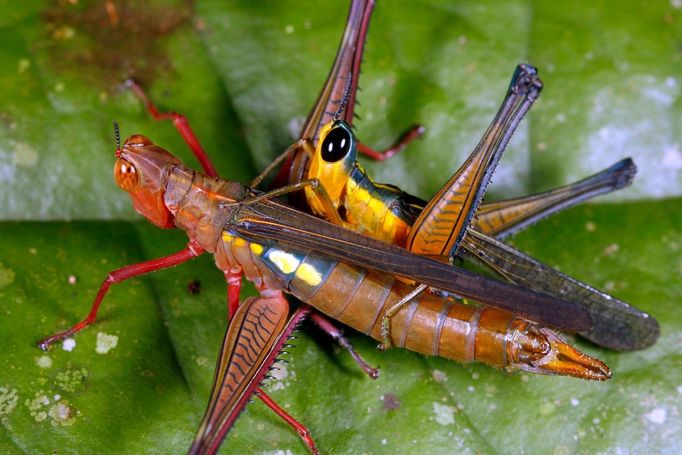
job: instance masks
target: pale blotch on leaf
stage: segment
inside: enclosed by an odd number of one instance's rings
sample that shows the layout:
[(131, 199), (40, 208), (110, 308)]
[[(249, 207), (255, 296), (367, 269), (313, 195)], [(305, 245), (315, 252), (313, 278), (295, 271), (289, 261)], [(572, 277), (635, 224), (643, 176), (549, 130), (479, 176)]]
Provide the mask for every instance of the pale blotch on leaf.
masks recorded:
[(23, 58), (19, 60), (17, 67), (17, 71), (19, 74), (23, 74), (29, 69), (31, 65), (31, 61), (27, 58)]
[(52, 367), (52, 359), (47, 355), (43, 355), (37, 358), (36, 359), (36, 365), (41, 368), (46, 369)]
[(275, 368), (269, 373), (276, 381), (272, 383), (271, 388), (272, 391), (280, 390), (285, 388), (289, 385), (289, 381), (285, 381), (289, 375), (286, 364), (279, 362), (274, 364)]
[(433, 404), (433, 410), (435, 417), (436, 422), (442, 425), (450, 425), (454, 423), (454, 414), (455, 410), (453, 407), (435, 402)]
[(13, 144), (12, 159), (13, 163), (18, 166), (25, 167), (32, 167), (36, 165), (39, 159), (37, 151), (27, 144), (22, 142), (14, 142)]
[(76, 344), (76, 343), (75, 339), (71, 338), (65, 338), (62, 344), (62, 349), (65, 351), (70, 352), (75, 348)]
[(78, 370), (71, 370), (58, 373), (55, 379), (58, 387), (62, 390), (66, 392), (74, 392), (82, 388), (86, 378), (88, 377), (88, 373), (86, 369), (83, 368)]
[(67, 402), (62, 401), (49, 408), (48, 415), (53, 418), (52, 423), (55, 426), (69, 426), (74, 424), (76, 420), (72, 409)]
[(110, 335), (103, 332), (98, 332), (97, 336), (96, 347), (95, 351), (99, 354), (106, 354), (117, 346), (118, 342), (118, 336), (114, 335)]
[(11, 269), (4, 266), (4, 264), (0, 262), (0, 289), (1, 289), (13, 283), (15, 279), (15, 272)]
[(650, 422), (659, 425), (665, 423), (667, 416), (667, 412), (665, 408), (657, 408), (644, 415), (645, 419)]
[(48, 415), (47, 412), (41, 409), (45, 406), (50, 405), (50, 400), (41, 389), (40, 391), (36, 392), (33, 399), (26, 399), (25, 404), (29, 410), (31, 415), (36, 422), (40, 422), (45, 421)]
[(608, 245), (604, 250), (604, 254), (607, 256), (612, 256), (619, 251), (619, 245), (615, 243)]
[(540, 405), (539, 410), (540, 415), (546, 415), (550, 414), (555, 411), (555, 406), (553, 403), (549, 402), (544, 402), (544, 403)]
[(446, 375), (443, 371), (437, 370), (432, 370), (432, 377), (436, 383), (441, 383), (447, 380), (447, 376)]
[(12, 412), (18, 402), (18, 392), (16, 388), (10, 389), (6, 387), (0, 387), (0, 417), (8, 415)]

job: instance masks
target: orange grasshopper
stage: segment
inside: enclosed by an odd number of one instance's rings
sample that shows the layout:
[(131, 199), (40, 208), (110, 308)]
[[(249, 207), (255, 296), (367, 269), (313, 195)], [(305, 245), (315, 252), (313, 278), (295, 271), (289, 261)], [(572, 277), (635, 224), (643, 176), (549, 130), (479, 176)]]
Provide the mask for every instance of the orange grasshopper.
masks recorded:
[[(405, 321), (405, 326), (394, 325), (394, 337), (405, 335), (401, 344), (418, 352), (463, 360), (478, 360), (492, 365), (573, 375), (594, 379), (607, 379), (610, 373), (606, 365), (581, 353), (563, 342), (551, 330), (499, 308), (514, 302), (534, 320), (547, 320), (551, 325), (571, 331), (585, 330), (591, 323), (589, 312), (580, 306), (515, 286), (486, 278), (453, 266), (410, 254), (403, 249), (359, 235), (273, 201), (268, 194), (263, 195), (239, 184), (203, 175), (181, 165), (180, 161), (142, 135), (133, 135), (117, 150), (114, 171), (117, 184), (130, 194), (135, 209), (154, 224), (163, 228), (178, 227), (186, 231), (190, 239), (187, 248), (173, 255), (120, 269), (110, 275), (100, 289), (88, 319), (43, 341), (43, 347), (73, 334), (93, 322), (102, 299), (111, 283), (181, 263), (206, 251), (214, 254), (217, 266), (225, 272), (240, 269), (258, 288), (262, 296), (246, 300), (236, 313), (234, 321), (240, 321), (238, 337), (250, 342), (230, 344), (234, 369), (226, 372), (227, 381), (220, 381), (221, 391), (247, 384), (246, 396), (258, 385), (250, 369), (262, 370), (263, 361), (279, 344), (281, 329), (287, 323), (289, 306), (283, 295), (284, 291), (358, 329), (380, 339), (381, 333), (380, 315), (412, 292), (414, 285), (403, 281), (417, 282), (487, 304), (492, 307), (474, 307), (436, 296), (424, 296), (412, 304), (420, 316)], [(462, 324), (473, 324), (480, 328), (474, 338), (463, 338)], [(197, 452), (214, 451), (218, 445), (213, 443), (206, 447), (194, 445)], [(221, 408), (223, 396), (214, 393), (211, 402)], [(376, 315), (375, 320), (365, 321), (368, 310)], [(250, 379), (246, 384), (234, 371)], [(337, 299), (339, 295), (346, 295), (345, 303)], [(230, 390), (230, 399), (239, 390)]]
[[(43, 347), (75, 333), (94, 321), (99, 306), (111, 283), (180, 263), (207, 251), (215, 254), (217, 266), (225, 272), (243, 271), (261, 292), (261, 297), (249, 299), (240, 307), (231, 326), (239, 329), (238, 337), (251, 343), (227, 342), (232, 347), (229, 364), (237, 368), (226, 372), (227, 381), (219, 380), (222, 391), (234, 386), (248, 386), (237, 398), (249, 395), (258, 383), (250, 369), (261, 371), (271, 353), (279, 350), (282, 330), (288, 319), (288, 305), (281, 291), (290, 292), (304, 301), (354, 327), (379, 339), (381, 332), (380, 315), (403, 299), (412, 300), (413, 281), (485, 303), (494, 307), (473, 307), (436, 296), (424, 296), (412, 304), (419, 315), (395, 326), (393, 338), (402, 337), (400, 345), (425, 354), (436, 354), (465, 361), (477, 360), (501, 367), (515, 367), (532, 371), (574, 375), (594, 379), (605, 379), (610, 376), (606, 365), (581, 353), (563, 342), (550, 330), (498, 307), (517, 309), (531, 318), (571, 331), (585, 330), (591, 323), (589, 313), (577, 305), (480, 276), (449, 265), (410, 254), (403, 250), (340, 228), (272, 201), (271, 194), (261, 194), (235, 183), (200, 174), (181, 165), (178, 160), (143, 136), (135, 135), (116, 151), (115, 175), (117, 184), (130, 194), (137, 211), (161, 228), (180, 227), (188, 233), (190, 240), (187, 248), (171, 256), (123, 268), (112, 273), (101, 287), (88, 318), (69, 329), (44, 340)], [(207, 446), (195, 445), (196, 452), (211, 451), (217, 448), (215, 441)], [(214, 393), (212, 403), (222, 409), (221, 396)], [(466, 335), (473, 323), (478, 328), (474, 339)], [(338, 295), (350, 297), (339, 307)], [(534, 87), (519, 78), (520, 87)], [(367, 311), (377, 316), (367, 322)], [(229, 395), (233, 398), (239, 389), (232, 389)], [(235, 375), (239, 370), (247, 382)]]

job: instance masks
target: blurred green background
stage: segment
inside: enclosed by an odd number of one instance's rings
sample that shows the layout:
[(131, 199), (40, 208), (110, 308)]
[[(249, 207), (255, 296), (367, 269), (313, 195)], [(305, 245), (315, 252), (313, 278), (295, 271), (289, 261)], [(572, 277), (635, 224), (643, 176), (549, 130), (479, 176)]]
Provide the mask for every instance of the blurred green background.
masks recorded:
[[(681, 450), (682, 331), (679, 307), (682, 290), (682, 163), (681, 134), (682, 33), (680, 2), (380, 1), (372, 19), (362, 72), (356, 132), (364, 143), (383, 148), (414, 122), (427, 126), (426, 135), (388, 163), (366, 163), (372, 175), (424, 197), (432, 195), (474, 147), (499, 106), (516, 63), (528, 61), (538, 67), (546, 89), (515, 136), (495, 174), (487, 199), (521, 195), (577, 180), (631, 155), (640, 169), (633, 187), (547, 220), (517, 236), (512, 242), (540, 259), (652, 313), (661, 322), (661, 340), (649, 350), (626, 354), (607, 352), (579, 340), (578, 345), (609, 363), (615, 375), (607, 384), (510, 373), (397, 351), (377, 353), (371, 340), (353, 333), (351, 339), (369, 362), (382, 368), (382, 377), (374, 383), (362, 375), (343, 351), (311, 328), (304, 329), (269, 391), (288, 411), (308, 425), (323, 453), (677, 453)], [(111, 178), (114, 146), (111, 121), (119, 121), (124, 136), (140, 132), (197, 166), (171, 125), (152, 121), (138, 100), (119, 85), (129, 76), (135, 77), (162, 108), (184, 112), (224, 177), (246, 182), (295, 139), (333, 60), (347, 14), (347, 2), (126, 1), (92, 2), (80, 0), (0, 2), (0, 414), (1, 453), (182, 453), (188, 448), (206, 403), (216, 355), (225, 326), (225, 284), (209, 257), (118, 286), (106, 298), (98, 324), (77, 336), (73, 352), (58, 347), (44, 355), (34, 341), (83, 318), (102, 279), (114, 268), (179, 250), (185, 244), (182, 232), (162, 232), (140, 220)], [(288, 427), (260, 403), (252, 403), (241, 416), (223, 448), (224, 453), (306, 453), (305, 447)], [(98, 336), (116, 336), (117, 346), (105, 354), (96, 353)], [(200, 294), (188, 293), (189, 281), (200, 280)]]

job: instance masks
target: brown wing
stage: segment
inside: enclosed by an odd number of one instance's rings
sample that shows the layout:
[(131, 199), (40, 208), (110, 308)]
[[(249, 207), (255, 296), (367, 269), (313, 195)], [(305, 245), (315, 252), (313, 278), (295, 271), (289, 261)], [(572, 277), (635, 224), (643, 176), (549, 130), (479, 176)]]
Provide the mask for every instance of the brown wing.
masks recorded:
[(538, 322), (573, 332), (589, 330), (592, 325), (588, 312), (580, 305), (482, 276), (459, 268), (410, 253), (405, 250), (344, 229), (281, 204), (267, 201), (242, 207), (234, 213), (225, 229), (248, 240), (263, 242), (276, 242), (283, 247), (300, 251), (313, 252), (329, 258), (362, 267), (409, 278), (417, 282), (480, 302), (508, 310)]

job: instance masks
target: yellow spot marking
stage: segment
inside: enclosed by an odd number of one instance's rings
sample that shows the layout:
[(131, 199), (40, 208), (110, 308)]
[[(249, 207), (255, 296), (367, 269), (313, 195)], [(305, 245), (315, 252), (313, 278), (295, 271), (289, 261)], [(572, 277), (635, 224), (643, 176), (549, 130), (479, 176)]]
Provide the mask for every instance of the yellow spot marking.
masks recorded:
[(233, 240), (234, 245), (238, 247), (242, 247), (246, 245), (246, 241), (242, 238), (238, 237), (234, 237)]
[(269, 258), (274, 264), (281, 271), (286, 274), (289, 274), (295, 271), (300, 264), (300, 260), (292, 254), (283, 251), (277, 250), (272, 252), (269, 256)]
[(223, 231), (222, 236), (222, 240), (227, 243), (231, 243), (234, 239), (234, 237), (226, 231)]
[(316, 286), (322, 281), (322, 277), (318, 270), (313, 267), (312, 265), (304, 263), (297, 269), (296, 273), (296, 277), (302, 280), (307, 284), (311, 286)]
[(252, 253), (257, 255), (261, 255), (263, 251), (263, 247), (261, 245), (253, 243), (252, 242), (249, 246)]

